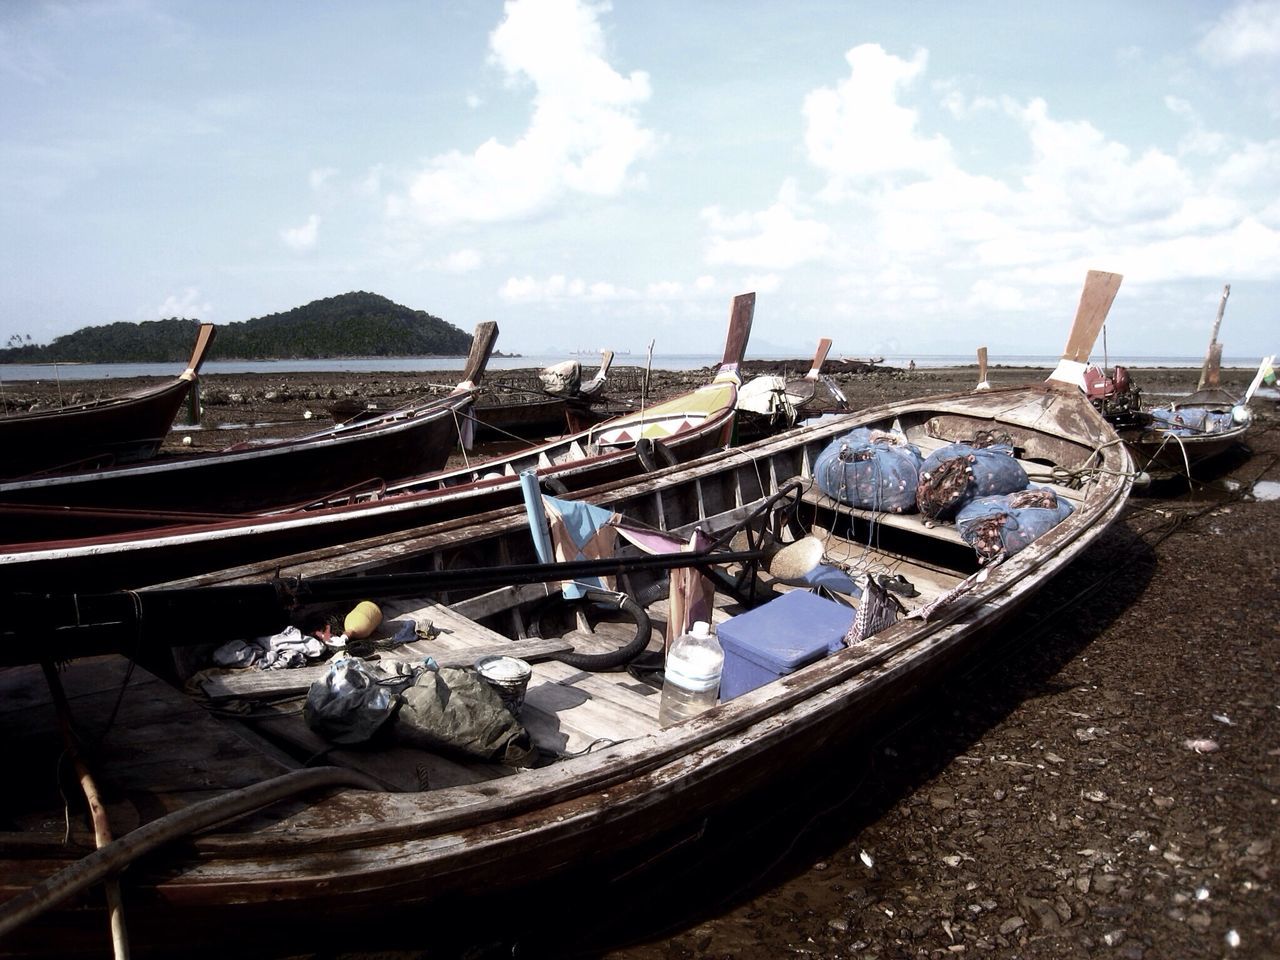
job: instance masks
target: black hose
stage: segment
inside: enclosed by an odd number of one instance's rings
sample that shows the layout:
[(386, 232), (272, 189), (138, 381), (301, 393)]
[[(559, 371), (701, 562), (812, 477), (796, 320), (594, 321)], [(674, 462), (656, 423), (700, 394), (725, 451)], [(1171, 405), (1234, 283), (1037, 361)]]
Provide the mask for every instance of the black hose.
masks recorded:
[(571, 652), (559, 655), (556, 659), (583, 670), (609, 670), (624, 666), (645, 650), (648, 645), (651, 634), (650, 618), (644, 609), (627, 595), (597, 588), (586, 587), (582, 599), (571, 600), (562, 594), (549, 598), (532, 611), (530, 617), (530, 632), (533, 637), (543, 637), (542, 620), (552, 608), (563, 604), (590, 603), (615, 609), (629, 615), (636, 625), (635, 635), (627, 644), (615, 650), (597, 654)]

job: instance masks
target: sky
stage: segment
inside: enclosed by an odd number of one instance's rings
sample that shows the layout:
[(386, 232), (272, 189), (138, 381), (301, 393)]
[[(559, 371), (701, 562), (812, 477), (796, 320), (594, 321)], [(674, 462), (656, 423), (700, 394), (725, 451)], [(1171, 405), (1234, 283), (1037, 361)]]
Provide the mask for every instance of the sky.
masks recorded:
[(177, 316), (231, 324), (357, 289), (377, 293), (470, 331), (479, 321), (498, 321), (500, 350), (540, 355), (592, 349), (718, 354), (735, 293), (758, 293), (750, 356), (809, 356), (821, 336), (833, 338), (832, 357), (884, 354), (1059, 354), (1089, 268), (1125, 275), (1107, 326), (1108, 357), (1203, 356), (1225, 284), (1232, 285), (1219, 337), (1228, 357), (1257, 357), (1280, 350), (1280, 1), (1144, 0), (1063, 3), (818, 0), (366, 0), (218, 0), (5, 0), (0, 22), (0, 346), (15, 336), (42, 343), (85, 326)]

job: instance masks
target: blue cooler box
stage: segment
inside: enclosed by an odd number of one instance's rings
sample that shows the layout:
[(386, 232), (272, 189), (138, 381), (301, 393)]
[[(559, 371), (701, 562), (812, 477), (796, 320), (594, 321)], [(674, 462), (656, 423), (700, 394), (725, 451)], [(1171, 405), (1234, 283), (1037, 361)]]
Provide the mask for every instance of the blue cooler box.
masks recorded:
[(724, 652), (724, 662), (719, 699), (726, 701), (797, 669), (843, 647), (843, 639), (853, 621), (855, 610), (805, 590), (794, 590), (760, 607), (727, 620), (717, 626), (717, 635)]

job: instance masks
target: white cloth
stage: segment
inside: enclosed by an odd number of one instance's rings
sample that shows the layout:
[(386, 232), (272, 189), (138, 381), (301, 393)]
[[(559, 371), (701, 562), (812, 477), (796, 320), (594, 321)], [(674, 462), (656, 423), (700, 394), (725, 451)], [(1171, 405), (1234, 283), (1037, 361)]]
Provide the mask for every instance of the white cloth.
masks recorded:
[(305, 635), (296, 627), (290, 626), (278, 634), (257, 638), (249, 642), (239, 639), (230, 641), (217, 649), (213, 655), (214, 662), (220, 666), (236, 666), (247, 667), (255, 664), (261, 669), (280, 669), (305, 665), (308, 660), (318, 658), (326, 652), (325, 644), (316, 638)]

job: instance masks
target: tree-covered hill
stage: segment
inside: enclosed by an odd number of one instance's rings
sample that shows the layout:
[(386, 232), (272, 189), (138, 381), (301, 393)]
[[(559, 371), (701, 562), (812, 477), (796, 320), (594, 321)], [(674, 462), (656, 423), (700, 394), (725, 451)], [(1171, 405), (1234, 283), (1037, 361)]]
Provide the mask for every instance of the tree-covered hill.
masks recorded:
[[(352, 292), (310, 303), (285, 312), (219, 326), (209, 357), (213, 359), (273, 359), (378, 356), (466, 356), (472, 335), (436, 317), (395, 303), (382, 296), (365, 292)], [(50, 345), (41, 346), (12, 337), (9, 346), (0, 350), (0, 363), (63, 362), (184, 362), (190, 355), (200, 321), (175, 318), (137, 323), (121, 322), (86, 328), (56, 338)]]

